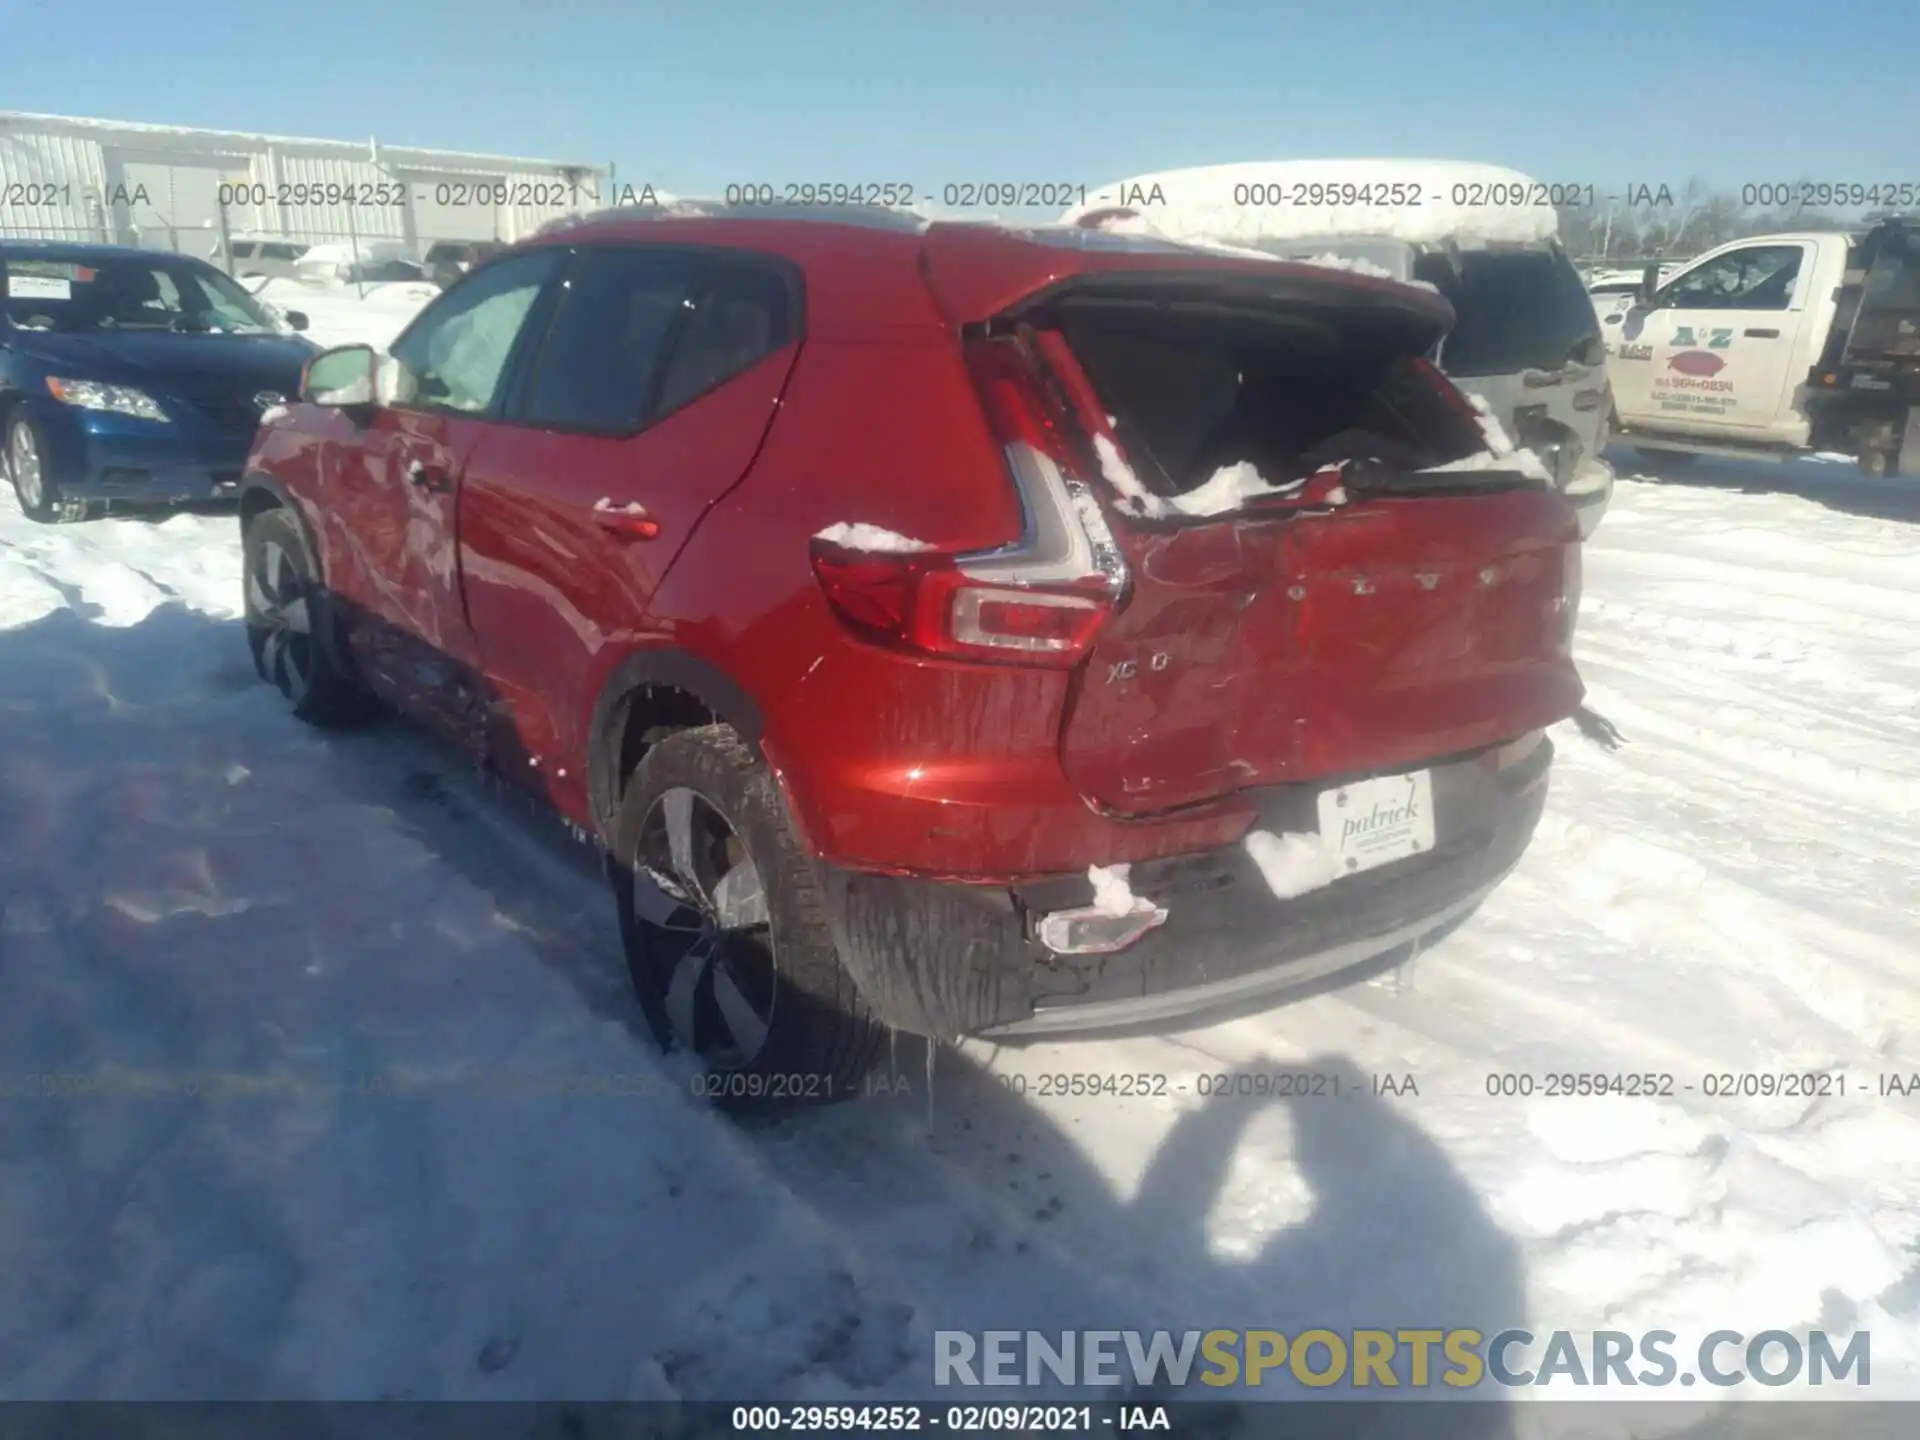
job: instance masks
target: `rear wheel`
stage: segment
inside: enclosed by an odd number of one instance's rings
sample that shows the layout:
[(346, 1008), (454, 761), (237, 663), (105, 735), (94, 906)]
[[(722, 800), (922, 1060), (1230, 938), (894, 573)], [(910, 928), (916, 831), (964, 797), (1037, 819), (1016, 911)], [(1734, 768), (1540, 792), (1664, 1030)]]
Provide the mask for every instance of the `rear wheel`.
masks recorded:
[(885, 1032), (867, 1009), (837, 955), (810, 861), (793, 835), (777, 785), (764, 763), (730, 726), (716, 725), (678, 732), (650, 748), (627, 786), (618, 822), (612, 871), (628, 962), (637, 994), (663, 1047), (691, 1052), (701, 1061), (700, 1091), (727, 1110), (768, 1110), (843, 1099), (855, 1094)]
[(243, 543), (245, 624), (250, 651), (259, 677), (279, 690), (296, 716), (315, 725), (334, 726), (362, 721), (378, 709), (375, 699), (347, 666), (337, 620), (296, 521), (286, 510), (275, 508), (260, 513), (247, 522)]

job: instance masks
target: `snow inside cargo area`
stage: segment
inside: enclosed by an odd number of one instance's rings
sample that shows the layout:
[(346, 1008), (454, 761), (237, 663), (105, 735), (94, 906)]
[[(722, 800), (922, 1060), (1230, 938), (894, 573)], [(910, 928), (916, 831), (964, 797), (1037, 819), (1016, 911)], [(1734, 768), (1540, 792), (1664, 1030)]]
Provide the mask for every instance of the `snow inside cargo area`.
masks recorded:
[(1097, 196), (1064, 212), (1062, 223), (1077, 225), (1117, 209), (1134, 211), (1145, 230), (1174, 240), (1224, 242), (1253, 249), (1263, 242), (1386, 236), (1409, 243), (1526, 244), (1550, 241), (1558, 235), (1554, 207), (1537, 202), (1543, 188), (1521, 172), (1482, 163), (1396, 159), (1327, 159), (1211, 165), (1145, 174), (1101, 187)]
[[(877, 1089), (843, 1106), (749, 1127), (714, 1113), (640, 1022), (598, 862), (439, 742), (397, 721), (343, 735), (305, 728), (253, 674), (243, 629), (239, 529), (230, 513), (32, 525), (0, 490), (0, 1051), (0, 1394), (10, 1399), (713, 1399), (847, 1404), (927, 1398), (937, 1330), (1530, 1325), (1537, 1331), (1674, 1331), (1677, 1355), (1712, 1330), (1872, 1333), (1872, 1398), (1920, 1397), (1920, 503), (1836, 465), (1705, 462), (1660, 480), (1622, 450), (1609, 518), (1587, 545), (1574, 654), (1589, 693), (1581, 714), (1549, 732), (1557, 751), (1545, 819), (1517, 872), (1412, 966), (1244, 1018), (1121, 1039), (883, 1050)], [(388, 343), (434, 288), (271, 281), (263, 298), (310, 314), (322, 343)], [(1518, 1092), (1520, 1076), (1651, 1082), (1651, 1094)], [(920, 542), (849, 523), (825, 540), (904, 552)], [(1077, 1092), (1069, 1076), (1134, 1077), (1133, 1092)], [(1277, 839), (1256, 858), (1284, 880), (1295, 868)], [(1705, 1387), (1632, 1396), (1718, 1402)], [(1445, 230), (1462, 214), (1398, 212)], [(1227, 211), (1176, 206), (1210, 227)]]

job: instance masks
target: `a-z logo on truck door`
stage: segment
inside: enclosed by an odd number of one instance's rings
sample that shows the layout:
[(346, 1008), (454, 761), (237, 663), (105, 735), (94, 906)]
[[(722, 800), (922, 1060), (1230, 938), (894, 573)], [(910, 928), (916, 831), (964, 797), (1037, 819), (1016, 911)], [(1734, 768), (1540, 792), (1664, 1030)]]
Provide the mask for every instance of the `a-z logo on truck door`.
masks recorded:
[(1729, 328), (1698, 329), (1690, 326), (1677, 326), (1672, 342), (1676, 346), (1687, 348), (1703, 347), (1710, 350), (1730, 349), (1733, 330)]

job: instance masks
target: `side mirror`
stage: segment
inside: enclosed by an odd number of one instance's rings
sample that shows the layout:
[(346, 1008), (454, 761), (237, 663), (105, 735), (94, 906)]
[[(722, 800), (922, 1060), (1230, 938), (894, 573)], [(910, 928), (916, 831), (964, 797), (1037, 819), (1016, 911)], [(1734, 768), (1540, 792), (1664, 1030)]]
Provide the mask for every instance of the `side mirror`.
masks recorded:
[(304, 312), (296, 311), (286, 311), (285, 318), (289, 326), (296, 332), (305, 332), (309, 327), (309, 318)]
[(334, 408), (369, 407), (376, 402), (375, 374), (376, 355), (372, 347), (365, 345), (350, 345), (325, 351), (309, 360), (303, 368), (300, 389), (300, 400), (316, 405)]
[(1656, 262), (1647, 265), (1643, 271), (1639, 287), (1635, 294), (1635, 299), (1641, 306), (1651, 308), (1654, 296), (1659, 288), (1661, 266)]

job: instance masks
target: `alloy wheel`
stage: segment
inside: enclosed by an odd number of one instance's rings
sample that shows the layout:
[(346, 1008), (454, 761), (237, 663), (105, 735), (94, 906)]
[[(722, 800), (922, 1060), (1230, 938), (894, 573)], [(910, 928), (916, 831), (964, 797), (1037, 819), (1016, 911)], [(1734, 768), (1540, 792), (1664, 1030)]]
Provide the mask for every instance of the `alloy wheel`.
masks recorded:
[(42, 506), (44, 497), (42, 463), (32, 429), (23, 423), (13, 426), (8, 458), (10, 471), (24, 509), (37, 510)]
[(291, 702), (299, 705), (312, 686), (314, 656), (311, 608), (304, 576), (299, 563), (279, 541), (267, 540), (258, 547), (247, 578), (249, 621), (258, 634), (256, 653), (261, 674)]
[(677, 787), (665, 790), (651, 805), (643, 823), (637, 857), (633, 914), (650, 936), (648, 948), (667, 1020), (676, 1042), (719, 1071), (750, 1067), (766, 1047), (778, 992), (768, 902), (761, 878), (741, 838), (714, 804), (693, 789)]

